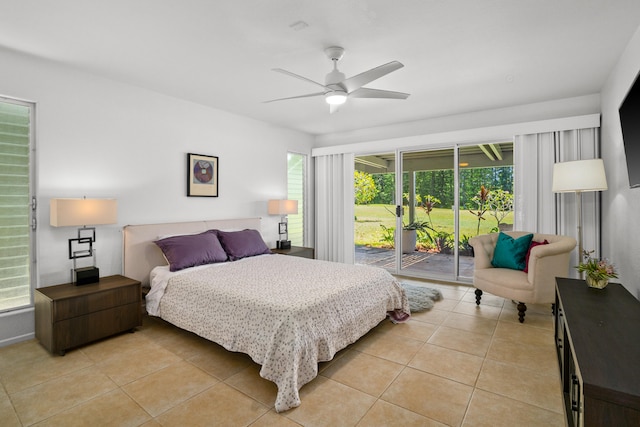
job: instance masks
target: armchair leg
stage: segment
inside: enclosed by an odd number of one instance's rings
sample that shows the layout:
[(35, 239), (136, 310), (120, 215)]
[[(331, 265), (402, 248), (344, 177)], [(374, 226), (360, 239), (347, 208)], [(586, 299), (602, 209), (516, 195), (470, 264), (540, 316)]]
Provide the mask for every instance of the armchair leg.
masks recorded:
[(481, 295), (482, 297), (483, 291), (479, 289), (477, 289), (475, 290), (476, 300), (476, 304), (479, 305), (480, 305)]
[(518, 312), (519, 322), (522, 323), (524, 322), (525, 313), (527, 308), (525, 303), (519, 302), (517, 306)]

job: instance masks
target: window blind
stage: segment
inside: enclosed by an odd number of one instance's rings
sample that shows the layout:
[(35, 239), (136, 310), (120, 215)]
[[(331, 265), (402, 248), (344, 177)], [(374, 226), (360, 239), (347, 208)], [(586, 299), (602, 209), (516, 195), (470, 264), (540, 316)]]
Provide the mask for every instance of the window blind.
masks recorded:
[(288, 215), (288, 226), (289, 238), (294, 246), (304, 246), (304, 211), (305, 207), (304, 203), (306, 155), (293, 153), (288, 153), (288, 200), (298, 200), (298, 215)]
[(0, 100), (0, 312), (31, 304), (30, 263), (30, 208), (30, 149), (31, 107)]

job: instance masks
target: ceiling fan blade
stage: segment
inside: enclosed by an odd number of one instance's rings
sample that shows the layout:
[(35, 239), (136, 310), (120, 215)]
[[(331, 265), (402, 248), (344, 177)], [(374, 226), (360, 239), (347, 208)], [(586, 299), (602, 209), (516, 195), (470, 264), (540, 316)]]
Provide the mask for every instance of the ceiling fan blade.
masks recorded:
[(349, 78), (343, 81), (342, 83), (349, 93), (356, 90), (369, 83), (392, 72), (401, 68), (405, 65), (397, 61), (392, 61)]
[(351, 98), (373, 98), (396, 99), (404, 99), (409, 98), (410, 94), (399, 92), (384, 90), (365, 88), (359, 88), (352, 92), (350, 92), (348, 96)]
[(326, 89), (328, 88), (324, 85), (318, 82), (312, 80), (305, 77), (286, 70), (278, 68), (275, 68), (271, 70), (273, 71), (285, 74), (298, 79), (320, 86)]
[(263, 103), (267, 103), (284, 100), (294, 99), (312, 97), (317, 96), (321, 96), (325, 94), (325, 92), (316, 92), (318, 93), (314, 93), (296, 96), (290, 97), (281, 98), (265, 101), (263, 101)]

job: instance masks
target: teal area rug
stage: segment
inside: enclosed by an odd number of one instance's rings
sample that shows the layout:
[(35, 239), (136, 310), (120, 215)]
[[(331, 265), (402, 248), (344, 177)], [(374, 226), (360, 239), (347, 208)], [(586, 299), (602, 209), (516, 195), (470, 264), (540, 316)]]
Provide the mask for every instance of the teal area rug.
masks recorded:
[(410, 284), (402, 282), (401, 284), (405, 291), (405, 293), (408, 299), (411, 312), (418, 312), (427, 310), (433, 308), (435, 301), (442, 300), (442, 294), (439, 290), (423, 286)]

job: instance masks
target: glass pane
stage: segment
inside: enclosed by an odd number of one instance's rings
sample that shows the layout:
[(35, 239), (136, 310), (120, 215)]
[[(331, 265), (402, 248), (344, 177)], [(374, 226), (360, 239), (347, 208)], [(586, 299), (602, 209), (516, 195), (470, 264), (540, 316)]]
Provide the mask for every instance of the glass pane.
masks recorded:
[(304, 246), (304, 213), (305, 207), (304, 200), (306, 164), (306, 155), (293, 153), (288, 153), (288, 200), (298, 200), (298, 214), (294, 215), (292, 214), (288, 215), (288, 236), (293, 246)]
[(402, 274), (421, 276), (440, 277), (452, 280), (454, 273), (454, 231), (455, 219), (452, 207), (455, 203), (454, 166), (454, 149), (443, 149), (441, 150), (429, 150), (403, 153), (403, 237), (402, 260), (401, 264)]
[(497, 231), (512, 230), (514, 217), (513, 206), (513, 143), (508, 141), (503, 143), (492, 143), (461, 147), (459, 152), (460, 182), (460, 202), (459, 277), (464, 278), (471, 278), (473, 274), (473, 261), (468, 239), (479, 234), (484, 234)]
[(30, 289), (30, 181), (29, 158), (30, 132), (30, 107), (0, 101), (0, 311), (29, 305), (31, 301)]
[(354, 225), (355, 263), (359, 264), (380, 266), (395, 271), (396, 267), (395, 261), (394, 236), (396, 226), (395, 207), (395, 153), (384, 153), (373, 155), (359, 156), (355, 158), (354, 186), (355, 204), (354, 209), (355, 221)]

